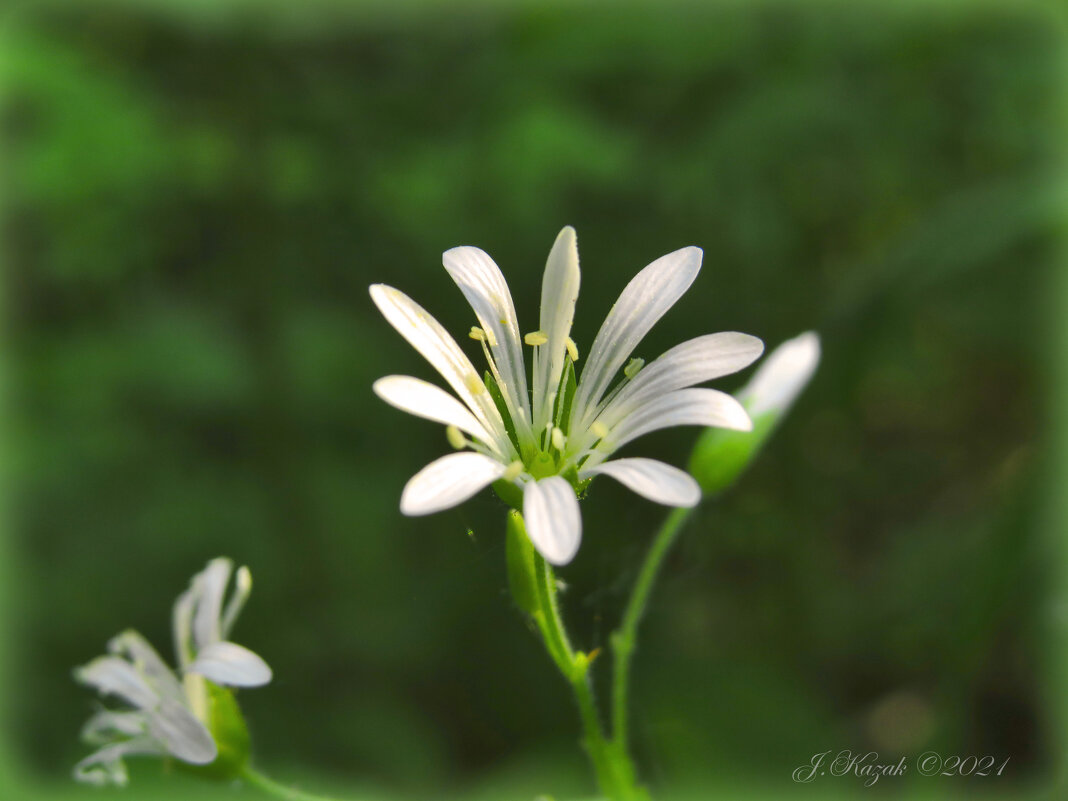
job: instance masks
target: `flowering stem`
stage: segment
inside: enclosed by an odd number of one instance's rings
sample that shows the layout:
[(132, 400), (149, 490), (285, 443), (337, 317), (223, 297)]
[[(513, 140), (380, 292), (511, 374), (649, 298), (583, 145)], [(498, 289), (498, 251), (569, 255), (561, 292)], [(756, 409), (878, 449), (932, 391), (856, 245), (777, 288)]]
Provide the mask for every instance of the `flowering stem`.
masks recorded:
[(664, 559), (693, 510), (693, 508), (674, 508), (657, 533), (644, 561), (619, 627), (611, 638), (614, 660), (612, 742), (616, 750), (625, 755), (628, 751), (627, 708), (630, 662), (635, 647), (638, 627), (643, 617), (650, 594)]
[(550, 655), (566, 678), (570, 679), (573, 672), (575, 656), (572, 650), (560, 615), (556, 597), (556, 583), (550, 567), (540, 555), (535, 552), (534, 556), (536, 579), (535, 584), (538, 606), (535, 618), (542, 632), (543, 638)]
[(255, 787), (268, 795), (287, 801), (337, 801), (337, 799), (326, 796), (309, 793), (278, 783), (247, 765), (242, 771), (241, 776), (248, 784)]
[(538, 607), (533, 616), (541, 631), (547, 650), (571, 687), (577, 703), (584, 729), (585, 746), (593, 766), (601, 791), (613, 801), (630, 801), (646, 797), (634, 783), (634, 770), (627, 755), (612, 744), (606, 737), (598, 714), (589, 672), (592, 659), (590, 655), (572, 650), (558, 607), (556, 595), (556, 582), (551, 569), (540, 554), (534, 553), (536, 595)]

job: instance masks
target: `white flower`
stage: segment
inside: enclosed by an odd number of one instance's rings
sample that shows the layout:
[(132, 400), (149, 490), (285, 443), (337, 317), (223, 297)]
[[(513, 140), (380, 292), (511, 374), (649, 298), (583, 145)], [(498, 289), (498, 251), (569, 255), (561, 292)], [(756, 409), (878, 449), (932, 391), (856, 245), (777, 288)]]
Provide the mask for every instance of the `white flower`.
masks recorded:
[(245, 648), (225, 640), (251, 590), (251, 576), (244, 566), (237, 571), (235, 591), (223, 610), (223, 600), (233, 567), (229, 559), (218, 558), (192, 579), (190, 588), (177, 599), (173, 617), (175, 641), (179, 662), (178, 674), (167, 665), (147, 640), (135, 631), (128, 630), (109, 641), (108, 652), (75, 671), (75, 679), (105, 694), (117, 697), (133, 708), (121, 711), (100, 710), (83, 727), (82, 739), (101, 748), (74, 766), (75, 779), (94, 784), (126, 784), (127, 778), (123, 757), (139, 755), (171, 756), (196, 766), (213, 762), (219, 751), (208, 726), (209, 710), (208, 680), (219, 685), (237, 687), (262, 686), (271, 680), (271, 671), (262, 658)]
[[(450, 442), (466, 450), (440, 458), (417, 473), (403, 489), (400, 511), (408, 515), (427, 514), (457, 505), (495, 481), (503, 481), (520, 489), (527, 532), (538, 551), (552, 564), (566, 564), (575, 556), (582, 534), (577, 494), (594, 475), (608, 475), (649, 500), (672, 506), (694, 506), (701, 496), (697, 483), (684, 471), (653, 459), (634, 457), (607, 460), (618, 449), (645, 433), (678, 425), (716, 426), (748, 431), (752, 424), (743, 407), (727, 393), (693, 386), (743, 369), (761, 354), (763, 346), (758, 338), (734, 332), (706, 335), (681, 344), (646, 365), (629, 356), (651, 328), (692, 284), (699, 270), (703, 251), (693, 246), (665, 255), (642, 270), (624, 289), (595, 338), (577, 384), (572, 365), (580, 356), (570, 334), (580, 279), (575, 231), (567, 226), (558, 234), (543, 275), (539, 329), (522, 337), (510, 293), (500, 269), (486, 253), (476, 247), (458, 247), (444, 253), (444, 266), (472, 306), (479, 324), (470, 334), (482, 344), (492, 379), (485, 381), (443, 326), (398, 289), (377, 283), (369, 289), (373, 300), (389, 322), (441, 374), (460, 400), (424, 381), (409, 376), (388, 376), (375, 382), (375, 393), (398, 409), (447, 425)], [(522, 349), (524, 343), (534, 349), (530, 392)]]
[(768, 355), (738, 397), (753, 418), (771, 412), (781, 414), (789, 408), (812, 377), (820, 360), (820, 342), (817, 333), (809, 331), (783, 343)]

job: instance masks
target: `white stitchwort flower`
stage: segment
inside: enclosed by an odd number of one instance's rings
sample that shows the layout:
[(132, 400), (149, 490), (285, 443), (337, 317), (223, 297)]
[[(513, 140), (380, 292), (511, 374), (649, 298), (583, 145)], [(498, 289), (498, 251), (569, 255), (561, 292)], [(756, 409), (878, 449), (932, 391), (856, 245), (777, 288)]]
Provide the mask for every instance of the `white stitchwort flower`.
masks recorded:
[[(535, 547), (551, 564), (570, 563), (580, 543), (582, 526), (577, 497), (594, 476), (605, 474), (652, 501), (671, 506), (693, 506), (700, 499), (700, 489), (690, 474), (653, 459), (634, 457), (608, 459), (618, 449), (646, 433), (679, 425), (715, 426), (748, 431), (752, 424), (743, 407), (731, 395), (696, 385), (743, 369), (760, 355), (764, 346), (757, 337), (731, 332), (706, 335), (680, 344), (648, 364), (629, 357), (650, 329), (687, 290), (698, 274), (703, 251), (691, 246), (659, 258), (630, 280), (595, 337), (578, 381), (573, 366), (580, 354), (570, 335), (580, 280), (576, 234), (566, 226), (556, 239), (544, 269), (539, 328), (522, 336), (507, 283), (493, 259), (476, 247), (457, 247), (444, 253), (443, 264), (472, 307), (479, 325), (469, 334), (482, 345), (490, 371), (484, 380), (448, 332), (425, 310), (399, 290), (378, 283), (369, 289), (373, 300), (389, 322), (441, 374), (459, 399), (424, 381), (409, 376), (387, 376), (374, 383), (375, 392), (388, 403), (411, 414), (446, 424), (449, 442), (462, 451), (442, 457), (418, 472), (402, 490), (401, 511), (409, 516), (433, 513), (459, 504), (494, 482), (520, 489), (527, 531)], [(532, 347), (532, 380), (529, 391), (523, 346)]]
[(234, 591), (224, 609), (223, 603), (233, 566), (229, 559), (217, 558), (192, 579), (190, 588), (177, 599), (173, 615), (174, 635), (179, 664), (178, 673), (171, 669), (143, 636), (130, 629), (109, 641), (108, 653), (75, 670), (75, 678), (103, 694), (118, 697), (132, 708), (119, 711), (103, 709), (93, 715), (82, 730), (82, 739), (101, 748), (74, 766), (75, 779), (94, 784), (127, 783), (124, 757), (139, 755), (170, 756), (194, 765), (205, 765), (215, 760), (219, 749), (209, 729), (209, 681), (221, 686), (240, 687), (262, 686), (271, 680), (271, 671), (263, 659), (248, 649), (226, 640), (251, 590), (251, 576), (244, 566), (237, 571)]

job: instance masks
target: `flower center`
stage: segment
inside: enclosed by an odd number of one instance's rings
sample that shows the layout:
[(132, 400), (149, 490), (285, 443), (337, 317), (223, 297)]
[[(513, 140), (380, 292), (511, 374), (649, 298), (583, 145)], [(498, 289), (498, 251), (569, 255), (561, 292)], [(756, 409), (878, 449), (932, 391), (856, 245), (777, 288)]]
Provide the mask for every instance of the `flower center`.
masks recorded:
[(558, 467), (555, 460), (550, 454), (540, 450), (529, 462), (527, 466), (528, 471), (535, 480), (554, 475), (558, 472)]

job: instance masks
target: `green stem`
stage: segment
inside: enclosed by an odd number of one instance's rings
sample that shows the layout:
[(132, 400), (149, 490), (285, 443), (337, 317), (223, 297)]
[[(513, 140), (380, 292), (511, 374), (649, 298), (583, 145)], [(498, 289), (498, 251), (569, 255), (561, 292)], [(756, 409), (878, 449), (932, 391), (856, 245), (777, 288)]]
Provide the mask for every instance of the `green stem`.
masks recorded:
[(560, 615), (556, 597), (555, 579), (550, 568), (541, 555), (535, 552), (534, 556), (535, 568), (535, 587), (539, 609), (536, 615), (548, 650), (564, 676), (570, 680), (575, 658)]
[(287, 801), (338, 801), (330, 797), (308, 793), (280, 784), (254, 769), (250, 766), (246, 766), (241, 773), (242, 778), (250, 785), (255, 787), (268, 795)]
[(564, 677), (570, 684), (578, 706), (583, 726), (585, 746), (595, 772), (599, 787), (604, 794), (615, 801), (628, 801), (636, 797), (636, 789), (633, 785), (633, 771), (625, 755), (614, 749), (606, 738), (598, 714), (594, 695), (588, 672), (591, 661), (587, 654), (573, 651), (557, 604), (555, 579), (550, 567), (539, 554), (534, 553), (536, 594), (539, 608), (534, 616), (541, 630), (546, 647)]
[(614, 661), (613, 692), (613, 724), (612, 733), (613, 745), (622, 754), (628, 754), (628, 736), (627, 709), (630, 662), (635, 647), (638, 627), (644, 615), (648, 599), (664, 559), (688, 518), (693, 513), (693, 508), (675, 508), (668, 516), (657, 533), (643, 563), (632, 594), (624, 613), (620, 626), (611, 638)]

